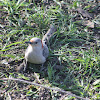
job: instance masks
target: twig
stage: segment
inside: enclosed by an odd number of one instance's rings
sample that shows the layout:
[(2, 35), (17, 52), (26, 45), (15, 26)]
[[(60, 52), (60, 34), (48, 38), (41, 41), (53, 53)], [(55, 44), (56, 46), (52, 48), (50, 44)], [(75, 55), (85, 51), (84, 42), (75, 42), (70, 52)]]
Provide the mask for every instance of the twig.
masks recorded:
[(75, 97), (82, 100), (90, 100), (87, 98), (85, 98), (77, 96), (76, 95), (71, 93), (72, 92), (61, 90), (63, 89), (57, 89), (49, 87), (44, 86), (40, 84), (35, 83), (28, 81), (20, 79), (10, 78), (4, 78), (0, 80), (10, 80), (17, 81), (25, 83), (30, 84), (41, 87), (47, 89), (56, 91), (67, 94), (68, 95)]

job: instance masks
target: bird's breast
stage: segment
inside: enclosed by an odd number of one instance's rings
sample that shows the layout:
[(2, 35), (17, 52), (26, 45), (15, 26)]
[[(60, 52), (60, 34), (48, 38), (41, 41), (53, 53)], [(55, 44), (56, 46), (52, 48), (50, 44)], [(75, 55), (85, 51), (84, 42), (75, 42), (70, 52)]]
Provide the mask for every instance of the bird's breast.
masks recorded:
[(44, 56), (43, 55), (43, 50), (40, 48), (34, 48), (28, 47), (25, 53), (25, 59), (30, 62), (36, 64), (41, 64), (45, 62), (46, 60)]

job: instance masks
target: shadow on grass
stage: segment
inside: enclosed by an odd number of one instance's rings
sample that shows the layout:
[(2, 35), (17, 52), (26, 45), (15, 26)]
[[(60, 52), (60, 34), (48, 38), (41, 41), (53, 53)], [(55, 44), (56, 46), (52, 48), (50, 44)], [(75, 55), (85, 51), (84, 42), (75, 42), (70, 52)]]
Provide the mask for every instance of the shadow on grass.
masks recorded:
[[(74, 71), (74, 70), (71, 71), (69, 67), (68, 63), (64, 62), (62, 64), (58, 61), (57, 57), (52, 57), (52, 61), (47, 60), (47, 61), (43, 66), (41, 65), (30, 64), (30, 65), (27, 72), (31, 74), (34, 73), (34, 72), (39, 74), (39, 78), (40, 80), (43, 79), (48, 80), (48, 85), (47, 85), (48, 87), (50, 83), (51, 84), (50, 86), (59, 88), (66, 91), (69, 91), (74, 94), (81, 97), (81, 96), (83, 97), (87, 97), (88, 95), (87, 91), (84, 92), (84, 87), (80, 86), (79, 85), (75, 77), (78, 75), (75, 76)], [(62, 93), (58, 93), (56, 94), (57, 95), (53, 94), (55, 98), (58, 98), (56, 99), (60, 98), (59, 94), (65, 95)], [(83, 96), (82, 94), (83, 92)]]

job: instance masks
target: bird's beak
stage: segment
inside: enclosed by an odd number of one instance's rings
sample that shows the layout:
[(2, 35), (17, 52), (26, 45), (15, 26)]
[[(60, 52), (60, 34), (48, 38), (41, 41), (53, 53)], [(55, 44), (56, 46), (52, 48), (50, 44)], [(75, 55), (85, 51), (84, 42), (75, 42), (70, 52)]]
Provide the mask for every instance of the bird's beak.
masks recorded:
[(32, 44), (32, 42), (28, 41), (24, 43)]

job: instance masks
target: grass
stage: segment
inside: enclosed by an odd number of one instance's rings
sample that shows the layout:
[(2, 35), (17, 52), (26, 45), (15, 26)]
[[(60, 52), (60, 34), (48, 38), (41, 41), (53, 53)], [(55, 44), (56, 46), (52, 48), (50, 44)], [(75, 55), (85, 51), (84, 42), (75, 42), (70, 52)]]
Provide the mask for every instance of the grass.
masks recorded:
[[(68, 2), (64, 0), (61, 1), (57, 0), (50, 0), (47, 4), (43, 2), (44, 0), (40, 2), (33, 2), (29, 0), (29, 2), (23, 1), (18, 0), (18, 1), (14, 0), (10, 1), (11, 0), (1, 0), (0, 3), (1, 9), (0, 7), (0, 12), (2, 16), (0, 19), (0, 33), (0, 39), (1, 43), (0, 50), (0, 57), (1, 62), (0, 69), (0, 78), (11, 78), (9, 77), (17, 78), (21, 78), (25, 80), (28, 80), (39, 83), (43, 85), (52, 87), (59, 88), (69, 91), (81, 97), (88, 98), (91, 100), (99, 100), (100, 98), (100, 42), (100, 38), (95, 36), (99, 36), (99, 32), (95, 31), (99, 29), (100, 27), (92, 28), (94, 29), (89, 29), (88, 26), (84, 26), (77, 24), (77, 19), (75, 22), (74, 19), (79, 15), (82, 17), (78, 17), (80, 21), (85, 19), (77, 12), (72, 10), (74, 10), (81, 6), (82, 8), (91, 12), (95, 11), (95, 8), (92, 6), (97, 3), (89, 1), (91, 0), (83, 2), (79, 0), (73, 1)], [(14, 68), (18, 66), (22, 63), (21, 61), (24, 57), (24, 52), (27, 47), (24, 42), (30, 39), (35, 36), (36, 37), (42, 38), (49, 28), (51, 23), (57, 25), (57, 32), (55, 32), (48, 45), (50, 53), (46, 63), (44, 65), (45, 69), (42, 71), (40, 71), (40, 65), (32, 65), (31, 72), (27, 73), (20, 74), (20, 73), (14, 71)], [(48, 90), (35, 86), (31, 86), (27, 84), (19, 83), (12, 81), (6, 81), (8, 82), (0, 81), (1, 86), (0, 88), (2, 91), (0, 97), (7, 99), (13, 99), (20, 95), (20, 93), (26, 98), (36, 99), (40, 98), (40, 99), (44, 96), (47, 100), (52, 99), (52, 100), (56, 99), (60, 99), (65, 94), (58, 93), (55, 91)], [(100, 26), (98, 15), (91, 20)], [(64, 96), (64, 100), (74, 100), (74, 97), (69, 95)], [(11, 64), (6, 64), (7, 62), (11, 62)]]

